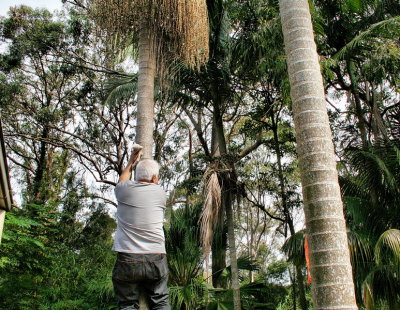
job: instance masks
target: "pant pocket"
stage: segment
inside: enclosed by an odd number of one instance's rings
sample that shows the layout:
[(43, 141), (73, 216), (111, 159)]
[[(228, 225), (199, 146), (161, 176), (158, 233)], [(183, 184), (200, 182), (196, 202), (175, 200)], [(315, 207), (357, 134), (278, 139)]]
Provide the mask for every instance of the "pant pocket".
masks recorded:
[(114, 267), (112, 275), (112, 278), (121, 281), (133, 281), (137, 280), (138, 276), (138, 272), (140, 267), (138, 264), (134, 263), (129, 263), (117, 261)]
[(167, 259), (166, 255), (163, 255), (162, 259), (153, 262), (153, 263), (155, 278), (155, 280), (158, 280), (163, 278), (168, 275), (168, 266)]

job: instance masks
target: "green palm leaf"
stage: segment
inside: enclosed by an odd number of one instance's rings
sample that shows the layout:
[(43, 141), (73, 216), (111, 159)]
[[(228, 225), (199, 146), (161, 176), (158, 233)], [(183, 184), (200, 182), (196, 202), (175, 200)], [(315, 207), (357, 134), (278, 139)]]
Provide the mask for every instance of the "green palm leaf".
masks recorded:
[(373, 250), (369, 238), (365, 236), (360, 233), (353, 231), (348, 231), (347, 233), (350, 253), (351, 257), (352, 265), (357, 268), (359, 264), (363, 264), (366, 262), (371, 262), (373, 259)]
[(362, 288), (363, 300), (366, 306), (366, 310), (374, 310), (378, 300), (386, 301), (389, 306), (389, 310), (396, 310), (398, 309), (400, 294), (400, 283), (398, 274), (393, 266), (385, 265), (381, 266), (376, 266), (368, 275), (363, 283)]
[(104, 102), (108, 104), (116, 104), (122, 100), (126, 100), (134, 97), (136, 93), (137, 89), (137, 74), (133, 74), (126, 77), (119, 78), (113, 79), (108, 80), (105, 87), (106, 96)]
[(396, 229), (389, 229), (381, 235), (376, 243), (375, 248), (375, 259), (378, 264), (387, 263), (391, 263), (399, 266), (400, 260), (400, 230)]
[(300, 230), (295, 234), (291, 236), (287, 239), (282, 247), (283, 252), (285, 253), (288, 258), (288, 262), (289, 261), (293, 262), (296, 265), (303, 265), (305, 264), (305, 260), (304, 239), (306, 234), (306, 230)]
[(379, 38), (382, 42), (382, 40), (391, 40), (399, 33), (400, 27), (400, 16), (395, 16), (397, 17), (390, 18), (374, 24), (354, 38), (332, 57), (337, 60), (343, 60), (354, 54), (356, 49), (366, 49), (371, 48), (371, 43)]

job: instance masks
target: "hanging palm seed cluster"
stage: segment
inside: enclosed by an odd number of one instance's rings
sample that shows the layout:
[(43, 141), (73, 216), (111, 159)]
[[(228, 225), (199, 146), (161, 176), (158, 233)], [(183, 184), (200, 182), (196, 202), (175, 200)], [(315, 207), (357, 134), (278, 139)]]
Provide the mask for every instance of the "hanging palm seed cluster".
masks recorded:
[(97, 25), (106, 31), (110, 34), (116, 34), (122, 37), (134, 34), (138, 34), (140, 30), (145, 27), (153, 34), (155, 50), (157, 50), (158, 57), (163, 61), (172, 55), (181, 59), (190, 67), (198, 67), (208, 59), (208, 37), (209, 33), (208, 24), (208, 15), (205, 0), (92, 0), (91, 9), (91, 13)]

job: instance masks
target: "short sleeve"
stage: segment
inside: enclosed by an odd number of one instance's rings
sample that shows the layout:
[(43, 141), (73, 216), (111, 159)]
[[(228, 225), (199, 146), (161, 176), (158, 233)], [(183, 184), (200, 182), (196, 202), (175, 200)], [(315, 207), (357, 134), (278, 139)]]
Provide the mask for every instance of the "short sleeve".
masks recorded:
[(119, 198), (123, 193), (125, 189), (132, 186), (134, 182), (130, 180), (126, 180), (128, 181), (124, 181), (117, 183), (117, 184), (114, 189), (114, 192), (117, 200), (119, 200)]

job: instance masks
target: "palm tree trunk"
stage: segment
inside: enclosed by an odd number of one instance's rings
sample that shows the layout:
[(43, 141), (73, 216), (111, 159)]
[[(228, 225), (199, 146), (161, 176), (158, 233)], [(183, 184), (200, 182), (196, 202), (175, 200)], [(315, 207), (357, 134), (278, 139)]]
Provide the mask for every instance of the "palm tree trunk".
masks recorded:
[(296, 294), (296, 278), (295, 274), (296, 274), (295, 270), (293, 270), (293, 274), (292, 276), (291, 268), (289, 268), (289, 274), (292, 284), (292, 294), (293, 310), (297, 310), (297, 301)]
[[(227, 284), (224, 278), (221, 276), (223, 271), (226, 267), (227, 231), (227, 227), (224, 220), (225, 212), (225, 206), (223, 201), (219, 216), (220, 217), (214, 231), (212, 245), (212, 283), (215, 288), (226, 288)], [(211, 151), (212, 157), (215, 158), (221, 157), (221, 151), (226, 152), (225, 140), (223, 131), (223, 127), (222, 121), (217, 104), (215, 104), (216, 108), (214, 107), (212, 128)], [(221, 192), (224, 193), (224, 184), (221, 184)]]
[[(139, 37), (139, 56), (138, 91), (137, 114), (136, 137), (136, 142), (143, 146), (143, 158), (153, 158), (152, 152), (153, 150), (153, 130), (154, 108), (154, 84), (156, 68), (156, 57), (153, 45), (152, 35), (147, 28), (143, 27), (140, 32)], [(142, 290), (140, 293), (140, 310), (145, 310), (149, 309), (145, 294)]]
[(326, 108), (326, 104), (323, 84), (313, 32), (308, 0), (280, 0), (280, 9), (290, 81), (297, 143), (297, 148), (302, 184), (306, 223), (310, 246), (311, 271), (313, 279), (312, 285), (313, 299), (315, 309), (357, 309), (345, 224), (331, 133)]
[(139, 62), (138, 85), (137, 119), (136, 132), (136, 142), (143, 146), (143, 158), (153, 158), (152, 154), (153, 146), (153, 130), (154, 108), (154, 83), (156, 68), (156, 57), (153, 45), (152, 35), (148, 29), (144, 27), (140, 32), (139, 37)]

